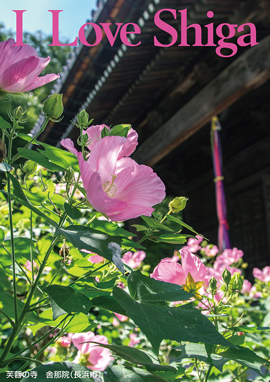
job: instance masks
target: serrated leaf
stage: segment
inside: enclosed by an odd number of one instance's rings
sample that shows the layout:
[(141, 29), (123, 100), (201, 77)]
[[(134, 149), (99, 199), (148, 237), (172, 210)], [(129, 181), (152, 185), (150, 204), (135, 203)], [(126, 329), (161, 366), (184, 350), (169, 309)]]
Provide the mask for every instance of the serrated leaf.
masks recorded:
[(168, 339), (178, 341), (187, 341), (196, 343), (200, 342), (207, 343), (219, 344), (224, 346), (233, 347), (219, 332), (217, 332), (214, 326), (206, 317), (202, 315), (200, 311), (189, 304), (178, 307), (167, 307), (156, 305), (143, 303), (139, 303), (130, 296), (120, 288), (114, 288), (113, 295), (120, 304), (127, 312), (127, 314), (142, 331), (151, 343), (156, 354), (158, 354), (159, 345), (163, 339)]
[(153, 278), (148, 277), (144, 275), (139, 271), (133, 271), (128, 277), (128, 287), (132, 298), (141, 302), (153, 302), (151, 303), (166, 301), (186, 301), (193, 297), (193, 294), (187, 292), (179, 285), (156, 280)]
[[(0, 295), (0, 301), (2, 302), (3, 306), (2, 310), (11, 318), (15, 318), (14, 301), (14, 297), (10, 294), (5, 292), (1, 292)], [(20, 315), (21, 314), (24, 307), (24, 305), (21, 301), (17, 299), (17, 307), (18, 315)], [(29, 322), (37, 322), (38, 318), (36, 314), (37, 313), (31, 312), (29, 319), (28, 317)], [(3, 318), (2, 314), (0, 318)]]
[(13, 167), (6, 163), (2, 162), (1, 164), (0, 162), (0, 171), (5, 172), (9, 172), (13, 170)]
[(76, 292), (73, 288), (65, 286), (57, 285), (51, 285), (44, 289), (48, 294), (51, 302), (53, 313), (53, 320), (57, 319), (60, 316), (67, 313), (76, 312), (80, 312), (88, 315), (90, 309), (92, 305), (91, 301), (86, 296), (81, 293)]

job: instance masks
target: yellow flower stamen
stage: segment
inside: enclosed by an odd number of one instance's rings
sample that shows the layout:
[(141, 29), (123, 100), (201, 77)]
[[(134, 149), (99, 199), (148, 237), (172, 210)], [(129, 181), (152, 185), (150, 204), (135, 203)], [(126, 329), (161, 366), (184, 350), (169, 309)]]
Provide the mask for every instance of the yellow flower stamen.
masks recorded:
[(186, 279), (186, 283), (183, 287), (184, 290), (193, 294), (199, 299), (202, 299), (202, 296), (198, 292), (202, 287), (204, 283), (205, 282), (201, 281), (195, 282), (189, 271), (187, 278)]

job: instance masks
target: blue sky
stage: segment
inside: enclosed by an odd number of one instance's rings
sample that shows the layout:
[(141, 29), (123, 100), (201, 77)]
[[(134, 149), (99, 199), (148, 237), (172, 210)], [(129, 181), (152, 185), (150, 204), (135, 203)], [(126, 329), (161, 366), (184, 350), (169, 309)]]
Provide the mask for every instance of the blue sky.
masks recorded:
[(27, 10), (23, 14), (23, 31), (35, 32), (37, 30), (41, 30), (47, 34), (52, 34), (52, 13), (47, 10), (64, 10), (60, 14), (59, 20), (60, 30), (60, 37), (67, 37), (70, 41), (74, 41), (78, 34), (79, 29), (86, 21), (86, 19), (90, 19), (90, 14), (92, 9), (96, 9), (96, 0), (13, 0), (1, 0), (0, 11), (0, 22), (4, 23), (6, 28), (15, 31), (16, 27), (16, 14), (11, 10)]

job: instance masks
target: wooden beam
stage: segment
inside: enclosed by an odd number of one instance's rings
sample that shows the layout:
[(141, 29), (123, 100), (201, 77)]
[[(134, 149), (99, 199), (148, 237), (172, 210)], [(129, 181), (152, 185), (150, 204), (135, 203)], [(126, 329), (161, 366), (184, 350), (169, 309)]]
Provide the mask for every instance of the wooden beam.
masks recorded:
[(270, 36), (266, 36), (258, 45), (250, 48), (231, 64), (221, 73), (217, 76), (202, 90), (170, 119), (144, 142), (138, 148), (132, 158), (139, 163), (144, 163), (150, 166), (154, 165), (184, 141), (210, 121), (212, 117), (220, 113), (249, 91), (263, 84), (266, 80), (270, 78)]

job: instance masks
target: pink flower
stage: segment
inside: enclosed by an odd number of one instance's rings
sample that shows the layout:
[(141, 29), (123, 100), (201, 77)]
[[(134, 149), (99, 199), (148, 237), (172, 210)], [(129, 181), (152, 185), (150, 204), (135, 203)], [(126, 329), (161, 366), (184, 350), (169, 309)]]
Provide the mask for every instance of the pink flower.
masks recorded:
[(133, 254), (130, 250), (123, 255), (122, 261), (133, 269), (139, 267), (141, 263), (144, 259), (146, 256), (145, 252), (143, 251), (138, 251)]
[(262, 292), (261, 291), (257, 291), (255, 284), (254, 287), (253, 285), (250, 291), (250, 297), (256, 298), (260, 298), (262, 296)]
[(200, 291), (206, 279), (207, 272), (206, 268), (199, 258), (186, 250), (183, 249), (180, 251), (181, 257), (182, 266), (178, 263), (174, 261), (170, 260), (162, 260), (154, 270), (154, 271), (150, 276), (158, 280), (180, 285), (184, 285), (185, 290), (194, 294), (200, 299), (201, 295)]
[(71, 342), (71, 337), (69, 337), (63, 336), (65, 337), (60, 337), (57, 341), (57, 343), (63, 347), (69, 348), (68, 347), (70, 346)]
[[(24, 263), (25, 268), (30, 272), (32, 271), (32, 265), (30, 261), (28, 260), (27, 260), (25, 265)], [(33, 263), (34, 268), (37, 268), (38, 266), (38, 265), (34, 260)]]
[(172, 258), (165, 258), (161, 260), (166, 261), (164, 260), (168, 261), (168, 260), (170, 261), (177, 262), (179, 261), (179, 257), (177, 253), (179, 252), (177, 251), (176, 250)]
[(262, 269), (264, 270), (257, 269), (259, 268), (254, 268), (253, 270), (253, 274), (255, 278), (259, 279), (261, 281), (265, 282), (269, 282), (270, 280), (270, 266), (267, 266)]
[(243, 286), (241, 292), (242, 293), (244, 294), (247, 293), (249, 294), (251, 290), (252, 286), (252, 285), (249, 281), (245, 279), (243, 283)]
[(183, 246), (182, 249), (184, 249), (190, 252), (194, 253), (198, 251), (202, 247), (199, 244), (203, 241), (203, 237), (199, 236), (201, 235), (196, 235), (196, 238), (190, 238), (188, 241), (187, 246)]
[(105, 336), (101, 335), (96, 335), (92, 332), (88, 332), (86, 333), (77, 333), (72, 336), (72, 341), (75, 346), (79, 351), (74, 361), (75, 363), (79, 363), (87, 367), (92, 370), (98, 370), (102, 371), (106, 369), (112, 359), (110, 350), (105, 348), (100, 347), (93, 343), (88, 341), (93, 341), (102, 344), (108, 344), (108, 340)]
[(243, 251), (236, 249), (238, 248), (235, 248), (231, 249), (225, 249), (221, 255), (219, 257), (218, 255), (218, 260), (229, 265), (230, 265), (239, 261), (238, 260), (243, 256)]
[(116, 313), (114, 313), (117, 318), (122, 322), (123, 322), (128, 320), (128, 317), (124, 315)]
[(0, 43), (0, 90), (10, 93), (19, 93), (29, 91), (44, 85), (60, 77), (59, 74), (48, 74), (42, 77), (37, 77), (48, 64), (50, 60), (50, 57), (44, 58), (39, 58), (36, 50), (29, 45), (21, 46), (13, 46), (15, 43), (14, 39), (10, 39)]
[(89, 261), (95, 264), (98, 263), (100, 263), (104, 261), (104, 258), (103, 257), (96, 254), (97, 255), (94, 255), (88, 258)]
[(216, 254), (220, 251), (219, 250), (216, 245), (212, 246), (208, 245), (203, 249), (204, 254), (209, 257), (213, 257), (217, 255)]
[(165, 187), (163, 183), (150, 167), (143, 165), (138, 165), (135, 161), (130, 158), (124, 157), (126, 151), (131, 151), (132, 144), (128, 142), (126, 138), (117, 136), (107, 136), (97, 141), (85, 162), (82, 154), (75, 149), (73, 142), (69, 139), (65, 139), (61, 141), (62, 145), (77, 156), (80, 168), (83, 183), (87, 196), (88, 200), (94, 209), (104, 214), (110, 219), (116, 221), (121, 221), (137, 217), (141, 215), (151, 216), (153, 210), (152, 206), (162, 201), (165, 196)]
[[(136, 131), (134, 129), (130, 128), (129, 132), (128, 132), (126, 141), (120, 153), (120, 157), (127, 156), (131, 155), (135, 149), (138, 143), (137, 141), (138, 139), (138, 135)], [(94, 147), (97, 142), (102, 139), (101, 136), (101, 131), (105, 128), (106, 128), (110, 131), (111, 130), (107, 125), (103, 124), (101, 125), (90, 126), (85, 132), (87, 134), (90, 141), (90, 144), (87, 146), (90, 151), (93, 150)]]
[(140, 343), (140, 341), (137, 337), (137, 334), (136, 333), (132, 333), (129, 335), (130, 341), (128, 345), (129, 347), (133, 347), (136, 344)]

